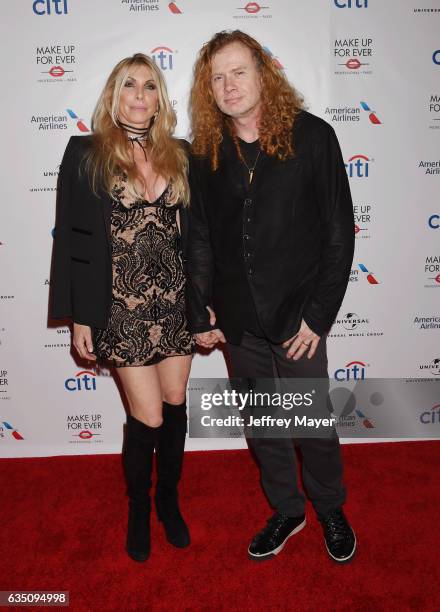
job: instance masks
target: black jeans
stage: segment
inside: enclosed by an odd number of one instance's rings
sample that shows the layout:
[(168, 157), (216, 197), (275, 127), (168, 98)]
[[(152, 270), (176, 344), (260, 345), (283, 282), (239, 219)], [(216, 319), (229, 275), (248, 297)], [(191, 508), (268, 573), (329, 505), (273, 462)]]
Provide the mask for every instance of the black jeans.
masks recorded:
[[(286, 358), (287, 350), (278, 345), (270, 343), (267, 339), (245, 332), (240, 345), (227, 344), (227, 348), (231, 363), (233, 377), (241, 378), (313, 378), (328, 379), (326, 343), (326, 338), (322, 337), (314, 356), (310, 361), (304, 354), (297, 362)], [(247, 438), (247, 444), (256, 457), (260, 468), (262, 487), (272, 507), (277, 511), (292, 517), (304, 514), (305, 508), (305, 498), (298, 485), (296, 455), (293, 440), (289, 438)], [(330, 510), (343, 505), (346, 495), (342, 480), (342, 463), (338, 438), (336, 434), (330, 438), (297, 438), (294, 443), (299, 446), (302, 456), (302, 476), (305, 489), (319, 517), (325, 516)]]

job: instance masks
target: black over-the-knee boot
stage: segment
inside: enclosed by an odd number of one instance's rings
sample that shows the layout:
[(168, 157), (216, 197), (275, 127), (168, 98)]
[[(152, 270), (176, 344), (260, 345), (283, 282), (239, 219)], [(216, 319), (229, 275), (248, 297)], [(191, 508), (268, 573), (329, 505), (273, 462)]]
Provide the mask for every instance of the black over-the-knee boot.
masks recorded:
[(159, 428), (153, 428), (146, 425), (132, 416), (128, 416), (127, 420), (125, 441), (123, 455), (123, 461), (127, 485), (127, 491), (129, 499), (129, 507), (127, 537), (126, 548), (127, 552), (132, 559), (138, 561), (145, 561), (150, 555), (150, 519), (151, 505), (150, 496), (153, 456)]
[(181, 475), (187, 426), (186, 404), (174, 405), (163, 402), (163, 423), (158, 434), (156, 449), (157, 485), (155, 499), (158, 518), (163, 523), (167, 539), (174, 546), (181, 548), (190, 545), (190, 537), (188, 528), (180, 512), (178, 501), (178, 484)]

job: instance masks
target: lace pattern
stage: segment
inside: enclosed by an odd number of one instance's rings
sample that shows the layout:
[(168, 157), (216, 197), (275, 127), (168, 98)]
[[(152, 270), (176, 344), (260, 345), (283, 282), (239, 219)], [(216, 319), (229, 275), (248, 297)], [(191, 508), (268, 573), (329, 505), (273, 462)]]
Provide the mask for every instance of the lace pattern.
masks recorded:
[(112, 301), (108, 326), (105, 330), (94, 330), (95, 349), (98, 359), (116, 366), (135, 366), (150, 365), (170, 356), (191, 354), (194, 350), (194, 343), (187, 329), (185, 313), (185, 279), (180, 248), (180, 239), (176, 216), (179, 205), (166, 204), (170, 189), (169, 185), (155, 202), (140, 200), (127, 205), (123, 203), (124, 189), (122, 176), (113, 189), (113, 206), (111, 218), (113, 287)]

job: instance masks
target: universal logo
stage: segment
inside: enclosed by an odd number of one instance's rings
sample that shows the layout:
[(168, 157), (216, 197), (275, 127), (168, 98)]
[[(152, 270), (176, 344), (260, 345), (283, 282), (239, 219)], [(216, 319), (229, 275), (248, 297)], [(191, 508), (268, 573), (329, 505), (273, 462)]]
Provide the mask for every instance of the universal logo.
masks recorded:
[(336, 320), (328, 337), (336, 338), (361, 337), (380, 337), (384, 335), (384, 331), (372, 330), (370, 328), (370, 320), (353, 312), (349, 312)]
[(62, 349), (69, 348), (70, 350), (71, 344), (71, 329), (67, 326), (55, 328), (48, 330), (53, 336), (54, 332), (57, 334), (59, 340), (67, 340), (67, 342), (48, 343), (44, 344), (44, 348), (54, 349), (57, 348), (64, 348)]
[(419, 370), (429, 371), (429, 373), (435, 376), (440, 376), (440, 358), (434, 358), (430, 363), (419, 365)]
[[(31, 192), (56, 192), (57, 179), (59, 174), (60, 163), (53, 169), (47, 169), (42, 171), (42, 175), (44, 179), (46, 184), (42, 185), (35, 185), (30, 187), (29, 190)], [(46, 183), (47, 179), (52, 179), (50, 185), (48, 182)]]

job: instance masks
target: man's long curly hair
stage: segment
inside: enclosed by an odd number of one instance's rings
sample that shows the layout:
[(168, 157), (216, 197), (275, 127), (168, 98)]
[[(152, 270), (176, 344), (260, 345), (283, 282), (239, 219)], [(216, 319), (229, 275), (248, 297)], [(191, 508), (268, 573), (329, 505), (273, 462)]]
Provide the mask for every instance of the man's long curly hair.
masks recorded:
[(195, 155), (210, 156), (212, 170), (217, 170), (219, 166), (219, 150), (225, 129), (229, 131), (235, 144), (239, 158), (242, 158), (232, 119), (220, 111), (215, 101), (211, 84), (211, 64), (213, 56), (220, 50), (231, 43), (238, 42), (250, 49), (261, 75), (261, 111), (258, 127), (261, 148), (268, 156), (274, 156), (283, 161), (294, 156), (292, 130), (296, 115), (302, 109), (303, 99), (288, 82), (283, 72), (276, 67), (271, 57), (255, 39), (240, 30), (218, 32), (201, 49), (194, 67), (193, 83), (190, 100), (191, 108), (193, 141), (192, 148)]

